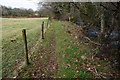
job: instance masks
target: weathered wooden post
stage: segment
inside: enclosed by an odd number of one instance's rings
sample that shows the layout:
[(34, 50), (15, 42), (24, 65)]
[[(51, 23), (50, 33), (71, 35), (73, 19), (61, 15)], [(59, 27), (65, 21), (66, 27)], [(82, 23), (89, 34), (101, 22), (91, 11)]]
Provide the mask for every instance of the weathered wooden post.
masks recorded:
[(48, 29), (49, 19), (48, 17), (47, 23), (47, 27)]
[(25, 57), (26, 65), (30, 64), (29, 63), (28, 54), (27, 42), (26, 29), (23, 29), (22, 31), (23, 35), (23, 39), (25, 44)]
[(44, 39), (44, 22), (43, 20), (42, 27), (42, 39)]

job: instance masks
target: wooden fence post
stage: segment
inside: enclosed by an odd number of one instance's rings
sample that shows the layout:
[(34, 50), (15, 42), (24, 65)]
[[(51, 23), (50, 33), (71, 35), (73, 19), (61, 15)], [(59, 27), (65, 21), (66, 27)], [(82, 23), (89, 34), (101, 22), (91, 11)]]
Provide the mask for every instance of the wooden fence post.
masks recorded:
[(44, 22), (43, 20), (42, 27), (42, 39), (44, 39)]
[(25, 57), (26, 65), (30, 64), (29, 63), (28, 54), (27, 42), (26, 29), (23, 29), (22, 31), (23, 35), (23, 39), (25, 44)]
[(47, 23), (47, 27), (48, 29), (49, 20), (48, 18)]

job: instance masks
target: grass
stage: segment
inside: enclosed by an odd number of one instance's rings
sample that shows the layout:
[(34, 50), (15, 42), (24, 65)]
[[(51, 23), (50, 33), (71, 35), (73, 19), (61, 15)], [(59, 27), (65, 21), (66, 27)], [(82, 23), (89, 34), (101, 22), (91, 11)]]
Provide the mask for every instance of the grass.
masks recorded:
[[(95, 56), (92, 60), (92, 54), (93, 54), (100, 49), (96, 48), (98, 47), (92, 47), (92, 44), (86, 43), (84, 41), (80, 40), (77, 38), (75, 38), (77, 31), (78, 28), (75, 29), (75, 26), (72, 24), (67, 22), (57, 21), (53, 21), (51, 26), (55, 31), (54, 30), (55, 36), (55, 52), (56, 62), (58, 66), (58, 72), (54, 74), (54, 77), (61, 78), (82, 78), (86, 79), (101, 78), (110, 78), (115, 76), (110, 75), (115, 73), (115, 70), (111, 68), (109, 60), (104, 60), (96, 59), (96, 57)], [(62, 26), (65, 25), (65, 28)], [(48, 31), (51, 32), (52, 34), (52, 31)], [(70, 30), (70, 32), (67, 31)], [(45, 44), (44, 42), (43, 46)], [(50, 47), (48, 46), (47, 46), (48, 48)], [(49, 37), (48, 40), (50, 39)], [(49, 35), (48, 33), (47, 35)]]
[[(110, 67), (110, 61), (106, 60), (101, 60), (97, 57), (94, 57), (92, 60), (92, 55), (98, 51), (98, 48), (93, 46), (89, 43), (86, 43), (82, 40), (78, 40), (80, 39), (75, 37), (81, 34), (76, 32), (78, 31), (75, 25), (68, 22), (53, 20), (51, 23), (49, 28), (47, 28), (45, 35), (45, 39), (40, 40), (40, 38), (37, 42), (37, 45), (35, 45), (30, 54), (31, 64), (28, 66), (26, 66), (19, 71), (17, 72), (19, 73), (17, 77), (20, 78), (46, 78), (50, 77), (55, 78), (79, 78), (88, 79), (99, 78), (97, 79), (104, 78), (110, 78), (115, 76), (110, 74), (115, 74), (115, 70)], [(11, 61), (14, 56), (12, 54)], [(37, 33), (32, 32), (31, 35), (32, 33), (36, 34)], [(64, 25), (66, 26), (63, 26)]]
[(3, 37), (2, 42), (2, 64), (3, 74), (2, 72), (3, 77), (11, 77), (15, 76), (13, 74), (13, 70), (15, 70), (18, 66), (16, 65), (18, 65), (22, 62), (24, 61), (24, 45), (22, 33), (22, 29), (26, 29), (27, 33), (27, 38), (29, 51), (32, 48), (36, 41), (40, 38), (41, 30), (41, 25), (43, 21), (45, 22), (45, 26), (46, 26), (47, 20), (47, 18), (2, 18), (2, 39)]
[[(55, 75), (56, 77), (67, 78), (89, 78), (93, 77), (91, 76), (87, 73), (87, 70), (83, 69), (80, 65), (83, 63), (85, 62), (81, 59), (81, 56), (88, 52), (90, 52), (89, 48), (84, 46), (87, 46), (85, 45), (77, 45), (78, 41), (78, 40), (74, 38), (74, 36), (66, 32), (66, 31), (68, 31), (63, 28), (61, 23), (66, 24), (63, 22), (55, 22), (52, 24), (56, 24), (53, 26), (55, 26), (56, 38), (56, 50), (57, 62), (59, 66), (60, 71), (56, 74)], [(72, 29), (70, 29), (72, 27), (65, 27), (67, 28), (71, 30), (72, 33)], [(79, 49), (81, 46), (82, 50), (80, 52)], [(65, 25), (67, 26), (70, 24)]]
[[(53, 21), (50, 27), (50, 28), (47, 29), (47, 31), (45, 35), (45, 39), (41, 41), (39, 41), (40, 43), (36, 48), (35, 52), (34, 52), (33, 56), (31, 56), (33, 64), (34, 67), (31, 67), (26, 70), (27, 69), (23, 69), (23, 70), (19, 76), (19, 77), (26, 78), (33, 78), (46, 77), (69, 78), (92, 78), (91, 74), (85, 69), (80, 65), (85, 62), (82, 58), (81, 60), (81, 56), (90, 51), (88, 46), (83, 44), (79, 45), (75, 45), (78, 43), (78, 40), (74, 38), (75, 37), (70, 35), (72, 34), (66, 33), (66, 30), (62, 28), (62, 24), (64, 24), (64, 22), (58, 21)], [(53, 63), (57, 65), (55, 70), (50, 67), (52, 64)], [(37, 71), (39, 71), (39, 73), (42, 73), (40, 76), (40, 74), (39, 74), (35, 76), (31, 76), (28, 74), (31, 74), (38, 73)], [(51, 61), (51, 57), (55, 59), (49, 65), (49, 61)], [(53, 47), (49, 45), (54, 44), (55, 46)], [(80, 48), (81, 46), (82, 50), (80, 52)], [(43, 47), (45, 50), (45, 51), (42, 49)], [(42, 59), (39, 57), (42, 56)], [(43, 74), (45, 75), (43, 76), (41, 75)], [(51, 71), (52, 69), (54, 71)], [(38, 50), (39, 48), (39, 52)], [(51, 70), (49, 70), (50, 68)], [(57, 69), (57, 73), (56, 71)], [(51, 75), (52, 74), (54, 75)]]
[[(22, 69), (22, 71), (20, 71), (18, 77), (21, 78), (36, 78), (36, 77), (37, 75), (36, 74), (37, 73), (40, 78), (41, 76), (39, 75), (46, 74), (44, 75), (47, 77), (49, 76), (46, 76), (47, 75), (50, 75), (51, 74), (49, 70), (49, 73), (46, 69), (47, 64), (50, 65), (48, 63), (50, 60), (52, 54), (51, 54), (53, 51), (51, 46), (50, 48), (51, 42), (54, 38), (52, 37), (54, 37), (53, 34), (53, 30), (50, 28), (48, 28), (45, 34), (45, 39), (41, 40), (39, 40), (37, 45), (36, 45), (32, 54), (31, 55), (32, 66), (30, 66), (27, 68)], [(36, 76), (32, 75), (33, 74), (35, 74), (36, 75)]]

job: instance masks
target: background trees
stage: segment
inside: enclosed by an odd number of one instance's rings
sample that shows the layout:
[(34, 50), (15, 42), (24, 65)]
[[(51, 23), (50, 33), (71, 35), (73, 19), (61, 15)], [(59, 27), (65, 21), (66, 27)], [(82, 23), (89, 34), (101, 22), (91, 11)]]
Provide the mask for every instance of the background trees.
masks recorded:
[(33, 17), (37, 16), (36, 17), (46, 16), (48, 15), (43, 13), (48, 13), (43, 11), (45, 10), (34, 11), (31, 9), (18, 8), (14, 8), (3, 6), (1, 4), (1, 8), (0, 13), (2, 13), (2, 16), (5, 17)]
[[(97, 42), (101, 44), (100, 48), (100, 52), (103, 53), (107, 52), (107, 53), (111, 54), (110, 53), (114, 54), (115, 53), (120, 56), (119, 51), (120, 53), (120, 2), (108, 2), (104, 3), (100, 2), (89, 2), (85, 3), (79, 2), (56, 2), (52, 3), (48, 2), (50, 3), (42, 3), (44, 9), (48, 9), (50, 13), (52, 13), (52, 15), (50, 14), (47, 15), (51, 15), (54, 18), (60, 20), (65, 20), (70, 21), (77, 24), (77, 25), (79, 24), (83, 26), (84, 33), (90, 32), (89, 31), (91, 28), (92, 30), (93, 31), (89, 33), (96, 35), (98, 37), (91, 38), (89, 35), (88, 37), (93, 40), (97, 38), (98, 41)], [(96, 30), (97, 28), (97, 32)]]

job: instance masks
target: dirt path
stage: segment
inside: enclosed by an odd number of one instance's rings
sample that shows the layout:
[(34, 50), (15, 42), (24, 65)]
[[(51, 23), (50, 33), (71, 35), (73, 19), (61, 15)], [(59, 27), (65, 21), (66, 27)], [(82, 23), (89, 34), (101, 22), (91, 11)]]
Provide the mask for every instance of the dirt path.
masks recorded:
[[(49, 77), (53, 77), (56, 72), (57, 72), (57, 68), (58, 68), (56, 63), (56, 59), (55, 55), (56, 49), (55, 51), (56, 47), (55, 49), (56, 45), (55, 47), (56, 43), (55, 36), (55, 31), (53, 27), (50, 27), (48, 32), (46, 32), (45, 36), (46, 38), (42, 40), (41, 45), (39, 47), (39, 51), (37, 52), (33, 52), (32, 60), (31, 61), (32, 63), (29, 67), (25, 68), (20, 72), (19, 71), (19, 75), (17, 76), (21, 77), (25, 77), (36, 78), (44, 77), (42, 78), (46, 77), (44, 78)], [(47, 44), (44, 44), (45, 43)]]
[[(52, 31), (51, 32), (53, 33), (49, 33), (51, 37), (50, 41), (49, 39), (49, 44), (46, 48), (45, 46), (43, 50), (41, 49), (42, 52), (39, 53), (44, 53), (44, 55), (47, 55), (46, 61), (47, 62), (43, 64), (41, 68), (41, 69), (45, 71), (42, 75), (42, 77), (53, 77), (53, 76), (57, 71), (57, 67), (55, 53), (56, 52), (55, 49), (56, 49), (55, 46), (56, 43), (55, 38), (55, 32), (54, 28), (51, 28)], [(46, 50), (48, 51), (45, 51)], [(38, 58), (38, 60), (39, 60), (39, 59)]]

